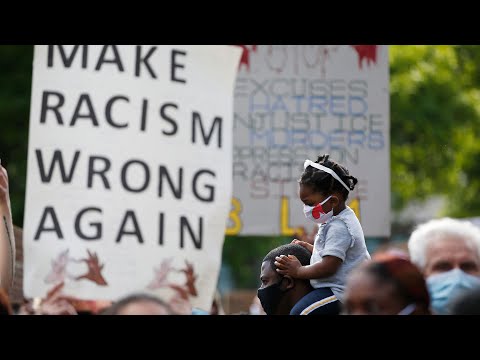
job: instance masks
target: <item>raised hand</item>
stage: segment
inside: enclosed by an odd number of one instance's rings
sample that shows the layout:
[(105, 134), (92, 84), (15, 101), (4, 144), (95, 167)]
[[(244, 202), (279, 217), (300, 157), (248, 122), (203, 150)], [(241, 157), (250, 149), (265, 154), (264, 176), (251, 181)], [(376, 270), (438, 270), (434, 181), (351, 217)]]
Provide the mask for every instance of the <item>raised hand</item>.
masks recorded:
[(4, 167), (0, 165), (0, 286), (8, 293), (13, 283), (15, 268), (15, 242), (9, 193), (9, 183), (7, 171)]
[(9, 200), (9, 189), (8, 174), (6, 170), (3, 166), (0, 165), (0, 202)]

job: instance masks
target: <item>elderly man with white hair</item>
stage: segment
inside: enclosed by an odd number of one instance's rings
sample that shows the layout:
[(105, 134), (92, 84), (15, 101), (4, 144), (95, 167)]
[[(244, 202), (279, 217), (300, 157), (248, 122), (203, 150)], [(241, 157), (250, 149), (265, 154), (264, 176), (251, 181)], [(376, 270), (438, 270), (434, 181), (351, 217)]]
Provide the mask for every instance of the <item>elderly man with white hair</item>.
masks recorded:
[(432, 219), (418, 226), (412, 233), (408, 241), (408, 245), (411, 261), (418, 266), (425, 276), (431, 298), (431, 307), (434, 314), (450, 314), (449, 308), (455, 298), (469, 289), (480, 287), (480, 229), (468, 221), (450, 218)]

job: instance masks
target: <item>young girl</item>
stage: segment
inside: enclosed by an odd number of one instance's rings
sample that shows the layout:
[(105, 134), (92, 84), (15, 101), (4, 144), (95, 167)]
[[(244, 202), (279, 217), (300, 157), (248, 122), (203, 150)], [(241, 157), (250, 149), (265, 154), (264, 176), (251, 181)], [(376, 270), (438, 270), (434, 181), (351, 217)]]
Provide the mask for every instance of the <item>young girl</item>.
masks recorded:
[(309, 279), (315, 290), (308, 294), (297, 303), (291, 311), (291, 315), (305, 315), (316, 309), (322, 308), (324, 314), (340, 314), (347, 274), (363, 261), (370, 259), (361, 225), (354, 212), (346, 203), (349, 193), (355, 186), (358, 181), (355, 177), (351, 176), (345, 167), (329, 159), (329, 154), (319, 157), (315, 163), (307, 159), (304, 164), (304, 171), (299, 181), (299, 196), (303, 203), (305, 216), (310, 220), (320, 225), (313, 245), (307, 242), (296, 240), (292, 241), (305, 247), (312, 253), (310, 265), (304, 266), (292, 255), (276, 257), (277, 271), (281, 274), (300, 279)]

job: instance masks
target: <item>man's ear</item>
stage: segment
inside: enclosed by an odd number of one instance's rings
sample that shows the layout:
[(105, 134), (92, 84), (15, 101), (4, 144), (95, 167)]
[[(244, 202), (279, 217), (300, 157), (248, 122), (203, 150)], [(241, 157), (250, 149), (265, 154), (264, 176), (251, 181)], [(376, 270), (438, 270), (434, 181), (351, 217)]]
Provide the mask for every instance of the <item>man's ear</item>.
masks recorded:
[(292, 277), (288, 275), (284, 275), (284, 282), (285, 290), (287, 290), (291, 289), (295, 287), (295, 281)]

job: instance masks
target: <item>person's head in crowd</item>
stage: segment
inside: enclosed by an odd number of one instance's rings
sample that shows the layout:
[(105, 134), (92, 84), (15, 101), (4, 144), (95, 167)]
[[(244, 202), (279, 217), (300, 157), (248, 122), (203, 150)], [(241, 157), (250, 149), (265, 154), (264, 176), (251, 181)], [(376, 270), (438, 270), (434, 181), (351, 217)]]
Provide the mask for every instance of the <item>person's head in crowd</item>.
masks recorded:
[(264, 310), (267, 315), (288, 315), (295, 304), (304, 296), (313, 290), (309, 280), (295, 279), (287, 275), (281, 275), (276, 271), (275, 258), (281, 255), (295, 255), (302, 265), (308, 265), (310, 262), (311, 253), (301, 245), (290, 243), (278, 247), (270, 251), (264, 258), (262, 262), (260, 275), (261, 285), (257, 292), (258, 297)]
[(171, 308), (169, 304), (157, 297), (152, 295), (139, 293), (141, 294), (133, 294), (125, 297), (114, 303), (114, 304), (100, 313), (103, 315), (172, 315), (176, 314)]
[(450, 306), (453, 300), (465, 291), (480, 285), (480, 229), (468, 221), (449, 218), (433, 219), (418, 226), (412, 233), (408, 242), (408, 247), (411, 259), (422, 271), (426, 279), (432, 302), (431, 307), (434, 314), (450, 314)]
[(463, 293), (453, 300), (451, 306), (451, 315), (480, 315), (480, 286), (473, 289), (468, 290)]
[(428, 315), (430, 303), (429, 295), (425, 280), (419, 269), (405, 257), (398, 256), (387, 252), (383, 254), (378, 253), (374, 258), (362, 264), (351, 272), (348, 278), (345, 294), (343, 314), (352, 315)]

